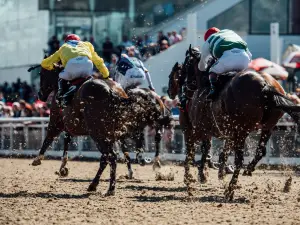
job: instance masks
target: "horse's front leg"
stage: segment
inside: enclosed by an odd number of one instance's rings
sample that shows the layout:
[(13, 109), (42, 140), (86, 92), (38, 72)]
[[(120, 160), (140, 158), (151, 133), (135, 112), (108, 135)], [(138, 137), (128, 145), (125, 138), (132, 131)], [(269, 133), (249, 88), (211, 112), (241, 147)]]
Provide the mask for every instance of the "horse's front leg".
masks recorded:
[(160, 149), (161, 137), (162, 133), (161, 135), (161, 129), (158, 129), (157, 127), (155, 137), (155, 145), (156, 151), (154, 160), (153, 169), (154, 171), (157, 168), (161, 168), (161, 164), (159, 159)]
[(200, 165), (199, 163), (198, 167), (199, 181), (202, 183), (206, 183), (208, 175), (206, 171), (205, 172), (207, 158), (211, 147), (211, 143), (210, 139), (207, 139), (202, 142), (201, 148), (202, 152), (202, 156), (200, 161)]
[(70, 143), (72, 139), (71, 135), (69, 133), (65, 133), (64, 140), (64, 151), (63, 153), (62, 162), (61, 166), (59, 170), (59, 174), (61, 177), (65, 177), (68, 176), (69, 172), (69, 169), (66, 167), (68, 159), (68, 148)]
[(50, 117), (50, 121), (47, 128), (47, 134), (41, 148), (39, 152), (39, 155), (33, 160), (32, 165), (35, 166), (41, 165), (41, 160), (45, 159), (44, 158), (44, 155), (47, 149), (52, 143), (53, 142), (55, 137), (56, 137), (62, 132), (63, 128), (63, 124), (60, 117), (59, 117), (54, 108), (54, 113), (52, 110), (52, 113)]
[(193, 183), (197, 181), (195, 180), (190, 172), (190, 165), (194, 162), (195, 156), (195, 144), (192, 135), (192, 131), (185, 131), (184, 134), (186, 149), (186, 157), (184, 165), (185, 172), (184, 175), (184, 183), (186, 184), (187, 188), (188, 195), (192, 195), (192, 192), (191, 183)]

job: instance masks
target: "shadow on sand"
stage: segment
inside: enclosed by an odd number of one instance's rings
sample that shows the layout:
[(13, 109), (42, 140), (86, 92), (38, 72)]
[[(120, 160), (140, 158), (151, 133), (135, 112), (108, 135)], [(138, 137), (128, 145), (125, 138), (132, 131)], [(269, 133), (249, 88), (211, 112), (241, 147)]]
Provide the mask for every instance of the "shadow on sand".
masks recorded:
[(91, 194), (92, 193), (78, 194), (79, 195), (71, 194), (61, 194), (42, 192), (34, 193), (30, 193), (26, 191), (18, 191), (20, 192), (10, 193), (1, 193), (0, 191), (0, 198), (23, 198), (21, 197), (29, 198), (27, 197), (36, 198), (41, 198), (50, 199), (54, 198), (63, 199), (81, 199), (88, 198)]
[(157, 202), (176, 201), (180, 201), (184, 202), (193, 201), (197, 201), (205, 203), (219, 203), (238, 204), (248, 204), (249, 202), (249, 200), (244, 197), (242, 197), (236, 198), (229, 202), (226, 202), (223, 196), (212, 195), (208, 196), (196, 197), (183, 197), (172, 195), (168, 195), (164, 196), (139, 196), (129, 197), (135, 201), (142, 202)]
[[(82, 183), (87, 182), (91, 182), (94, 180), (90, 179), (73, 178), (60, 178), (59, 181), (64, 182), (77, 182)], [(136, 179), (117, 179), (117, 183), (143, 183), (143, 181)], [(100, 182), (108, 182), (111, 180), (109, 179), (100, 179)]]

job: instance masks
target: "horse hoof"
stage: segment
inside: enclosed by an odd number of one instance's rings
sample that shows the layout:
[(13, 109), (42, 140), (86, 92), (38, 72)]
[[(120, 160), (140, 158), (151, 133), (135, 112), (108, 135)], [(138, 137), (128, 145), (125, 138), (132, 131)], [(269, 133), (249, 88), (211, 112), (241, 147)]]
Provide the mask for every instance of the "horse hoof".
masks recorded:
[(61, 168), (59, 172), (59, 175), (62, 177), (67, 177), (69, 173), (69, 169), (65, 167), (63, 168)]
[(245, 170), (242, 175), (245, 176), (252, 176), (252, 172), (249, 170)]
[(37, 159), (34, 159), (33, 163), (32, 161), (32, 166), (36, 166), (41, 165), (41, 161), (38, 157)]
[(219, 181), (220, 180), (224, 180), (226, 175), (225, 175), (224, 171), (219, 171), (218, 176)]
[(230, 165), (225, 168), (226, 174), (233, 174), (234, 172), (234, 167), (231, 165)]
[(108, 191), (103, 195), (106, 197), (110, 196), (114, 196), (115, 195), (115, 191), (114, 190), (112, 191)]
[(146, 163), (145, 159), (141, 159), (140, 161), (139, 159), (139, 165), (141, 166), (145, 166), (146, 164)]
[(129, 171), (128, 174), (128, 179), (133, 179), (133, 171)]
[(157, 168), (160, 169), (161, 167), (161, 165), (159, 161), (155, 162), (154, 162), (153, 166), (153, 170), (156, 170)]
[(91, 183), (88, 188), (87, 191), (89, 192), (93, 192), (97, 190), (97, 184), (93, 183)]
[(229, 190), (227, 189), (224, 194), (225, 196), (225, 201), (228, 201), (229, 202), (233, 200), (234, 192), (234, 190)]
[(208, 180), (207, 179), (205, 176), (199, 176), (199, 181), (202, 185), (203, 184), (207, 183)]

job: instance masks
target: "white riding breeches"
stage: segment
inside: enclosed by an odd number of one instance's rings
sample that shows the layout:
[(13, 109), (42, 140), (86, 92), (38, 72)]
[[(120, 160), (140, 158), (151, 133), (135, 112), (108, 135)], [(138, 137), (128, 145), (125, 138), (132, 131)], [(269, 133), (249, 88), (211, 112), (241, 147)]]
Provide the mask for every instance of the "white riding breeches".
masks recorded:
[(218, 74), (220, 74), (232, 71), (242, 71), (248, 68), (248, 65), (251, 61), (252, 56), (250, 52), (240, 49), (230, 49), (232, 50), (225, 51), (223, 54), (211, 68), (210, 71), (211, 72)]
[(93, 72), (93, 63), (88, 57), (84, 56), (78, 56), (80, 57), (73, 58), (68, 61), (66, 65), (64, 70), (59, 74), (59, 78), (61, 78), (65, 80), (73, 80), (79, 78), (83, 78), (91, 76)]
[(127, 70), (125, 75), (123, 75), (120, 73), (119, 72), (117, 82), (121, 85), (123, 89), (125, 89), (130, 86), (137, 86), (142, 85), (145, 79), (145, 72), (140, 68), (135, 67)]

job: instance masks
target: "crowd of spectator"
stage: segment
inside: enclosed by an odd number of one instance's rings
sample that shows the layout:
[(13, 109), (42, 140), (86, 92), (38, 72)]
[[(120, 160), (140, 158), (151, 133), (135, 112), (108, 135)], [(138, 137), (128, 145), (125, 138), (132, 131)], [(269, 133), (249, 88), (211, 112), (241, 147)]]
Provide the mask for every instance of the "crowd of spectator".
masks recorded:
[(21, 117), (47, 117), (50, 115), (50, 111), (46, 103), (42, 102), (37, 99), (36, 93), (37, 93), (35, 85), (30, 85), (25, 81), (23, 82), (19, 79), (11, 84), (7, 82), (0, 86), (0, 117), (16, 117), (14, 118)]
[[(100, 47), (97, 40), (91, 36), (90, 38), (82, 37), (83, 41), (87, 41), (91, 42), (96, 50), (100, 56), (102, 56), (108, 66), (111, 64), (115, 64), (115, 60), (118, 60), (117, 56), (124, 52), (133, 51), (135, 56), (144, 61), (150, 57), (157, 54), (162, 51), (166, 50), (171, 46), (183, 40), (186, 35), (186, 28), (182, 28), (179, 32), (175, 31), (164, 33), (163, 31), (159, 31), (157, 35), (157, 39), (154, 40), (146, 34), (143, 36), (135, 36), (130, 39), (127, 35), (123, 35), (121, 43), (113, 43), (110, 38), (111, 37), (106, 37), (104, 41)], [(57, 36), (52, 36), (48, 43), (48, 54), (52, 54), (59, 49), (59, 48), (64, 42), (66, 35), (63, 35), (62, 39), (58, 40)]]

